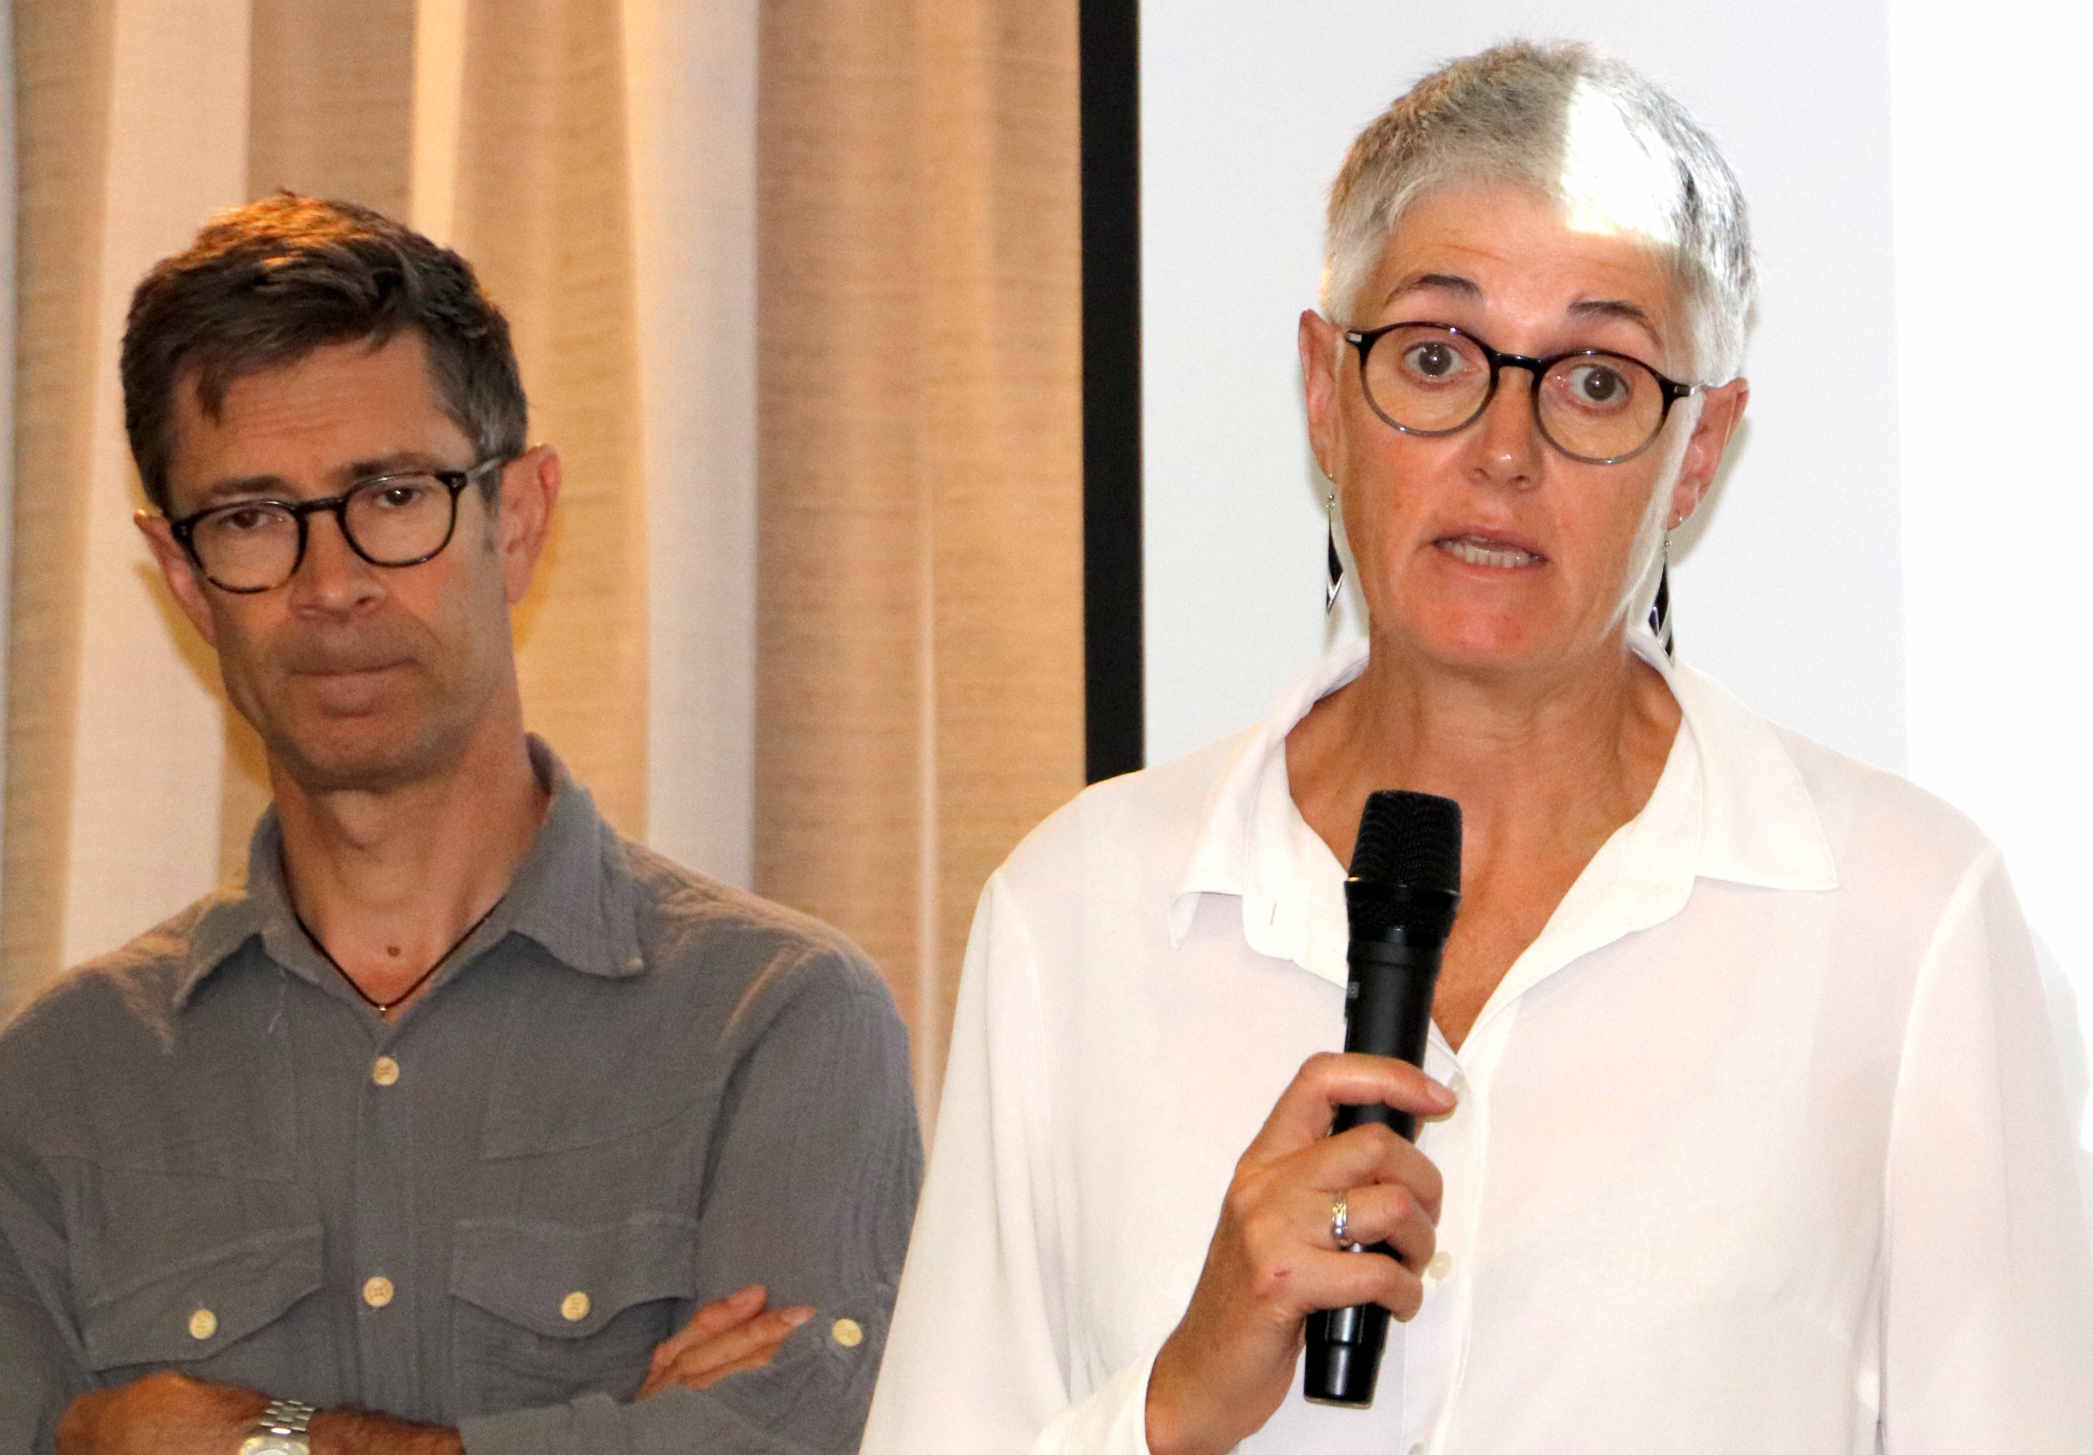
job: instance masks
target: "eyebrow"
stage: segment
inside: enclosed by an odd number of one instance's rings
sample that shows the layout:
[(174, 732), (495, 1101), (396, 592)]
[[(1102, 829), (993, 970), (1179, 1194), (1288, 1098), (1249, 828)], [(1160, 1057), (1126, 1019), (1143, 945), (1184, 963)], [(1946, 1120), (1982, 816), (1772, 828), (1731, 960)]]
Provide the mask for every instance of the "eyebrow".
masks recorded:
[[(1655, 323), (1646, 309), (1630, 300), (1600, 298), (1579, 300), (1569, 305), (1566, 311), (1571, 318), (1581, 320), (1617, 319), (1640, 329), (1655, 345), (1662, 347), (1663, 343)], [(1461, 275), (1438, 273), (1425, 273), (1402, 281), (1384, 297), (1383, 306), (1413, 292), (1434, 290), (1456, 294), (1465, 299), (1481, 300), (1484, 296), (1482, 288), (1474, 280)]]
[(1470, 298), (1481, 299), (1482, 291), (1480, 285), (1466, 276), (1438, 273), (1425, 273), (1399, 282), (1383, 299), (1384, 306), (1402, 296), (1416, 291), (1433, 290), (1451, 292)]
[(1637, 327), (1649, 337), (1652, 343), (1662, 345), (1655, 323), (1646, 310), (1631, 301), (1614, 299), (1591, 299), (1574, 302), (1567, 311), (1575, 318), (1611, 318), (1621, 320)]
[[(289, 481), (278, 474), (259, 474), (217, 480), (205, 487), (198, 496), (198, 508), (204, 508), (219, 501), (256, 498), (267, 499), (296, 498)], [(422, 451), (404, 450), (350, 462), (339, 474), (347, 489), (359, 481), (386, 474), (425, 470), (449, 470), (449, 466)]]

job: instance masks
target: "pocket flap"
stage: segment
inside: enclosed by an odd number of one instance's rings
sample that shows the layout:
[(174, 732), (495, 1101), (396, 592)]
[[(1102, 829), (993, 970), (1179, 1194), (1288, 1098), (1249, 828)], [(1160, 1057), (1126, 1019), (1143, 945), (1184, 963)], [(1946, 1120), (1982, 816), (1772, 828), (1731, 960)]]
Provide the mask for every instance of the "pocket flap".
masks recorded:
[(87, 1359), (96, 1370), (151, 1363), (179, 1364), (203, 1358), (273, 1322), (322, 1285), (321, 1228), (317, 1225), (261, 1231), (169, 1264), (146, 1280), (116, 1290), (83, 1290), (82, 1317)]
[(473, 1219), (458, 1224), (453, 1271), (453, 1292), (462, 1299), (506, 1321), (550, 1338), (582, 1338), (596, 1333), (621, 1312), (642, 1303), (671, 1298), (689, 1299), (695, 1292), (694, 1258), (697, 1229), (694, 1219), (649, 1214), (602, 1226), (580, 1227), (523, 1219)]

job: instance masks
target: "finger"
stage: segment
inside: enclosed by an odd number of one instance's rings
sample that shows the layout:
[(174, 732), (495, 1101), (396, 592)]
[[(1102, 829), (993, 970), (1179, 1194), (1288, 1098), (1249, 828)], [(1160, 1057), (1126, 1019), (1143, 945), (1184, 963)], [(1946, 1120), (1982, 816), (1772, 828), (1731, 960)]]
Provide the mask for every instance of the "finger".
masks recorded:
[(650, 1361), (650, 1368), (658, 1368), (670, 1362), (686, 1350), (743, 1324), (761, 1313), (765, 1302), (765, 1291), (760, 1284), (752, 1284), (701, 1307), (684, 1326), (657, 1347)]
[(1365, 1124), (1320, 1140), (1260, 1169), (1262, 1176), (1271, 1183), (1332, 1197), (1363, 1186), (1388, 1184), (1406, 1188), (1436, 1220), (1443, 1196), (1443, 1176), (1428, 1156), (1386, 1126)]
[(687, 1380), (677, 1380), (678, 1386), (696, 1389), (706, 1388), (733, 1374), (765, 1366), (772, 1362), (778, 1346), (772, 1345), (734, 1362), (712, 1368)]
[(802, 1306), (757, 1317), (694, 1342), (685, 1341), (672, 1349), (670, 1341), (658, 1347), (635, 1398), (644, 1399), (666, 1387), (703, 1387), (699, 1380), (721, 1366), (760, 1354), (765, 1362), (789, 1333), (814, 1311)]
[(669, 1377), (679, 1383), (688, 1383), (697, 1376), (762, 1352), (766, 1359), (793, 1331), (813, 1316), (814, 1309), (807, 1306), (796, 1306), (769, 1313), (684, 1350), (669, 1365)]
[[(1386, 1185), (1355, 1188), (1344, 1195), (1347, 1215), (1346, 1238), (1349, 1244), (1367, 1246), (1386, 1245), (1398, 1260), (1414, 1272), (1421, 1272), (1436, 1250), (1436, 1229), (1432, 1217), (1407, 1188)], [(1331, 1207), (1317, 1207), (1312, 1203), (1304, 1209), (1303, 1223), (1310, 1231), (1310, 1242), (1336, 1250)]]
[(649, 1366), (659, 1368), (688, 1349), (746, 1323), (761, 1313), (765, 1305), (766, 1292), (761, 1284), (751, 1284), (701, 1307), (685, 1325), (656, 1348)]
[(664, 1365), (650, 1372), (637, 1397), (644, 1398), (666, 1387), (703, 1388), (730, 1372), (769, 1363), (787, 1335), (812, 1315), (812, 1308), (780, 1311), (693, 1348)]
[(1284, 1155), (1325, 1136), (1337, 1105), (1378, 1103), (1423, 1116), (1441, 1116), (1454, 1109), (1454, 1094), (1418, 1068), (1391, 1058), (1325, 1051), (1307, 1060), (1281, 1095), (1245, 1156), (1261, 1159)]
[(1322, 1251), (1313, 1255), (1303, 1269), (1304, 1278), (1312, 1288), (1314, 1305), (1323, 1308), (1340, 1308), (1372, 1302), (1382, 1304), (1399, 1322), (1413, 1318), (1421, 1306), (1424, 1292), (1421, 1274), (1394, 1258), (1364, 1249), (1357, 1252)]

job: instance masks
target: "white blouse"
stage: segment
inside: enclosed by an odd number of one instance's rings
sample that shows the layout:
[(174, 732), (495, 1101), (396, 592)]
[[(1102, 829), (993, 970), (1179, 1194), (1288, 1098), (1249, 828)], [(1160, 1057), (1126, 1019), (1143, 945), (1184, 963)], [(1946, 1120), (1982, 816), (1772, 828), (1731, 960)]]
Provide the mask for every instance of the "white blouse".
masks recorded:
[[(1956, 813), (1911, 786), (1762, 721), (1697, 672), (1673, 668), (1637, 634), (1682, 707), (1682, 725), (1648, 805), (1602, 847), (1498, 986), (1457, 1055), (1434, 1028), (1426, 1068), (1462, 1098), (1419, 1142), (1444, 1174), (1444, 1204), (1422, 1312), (1391, 1332), (1374, 1408), (1360, 1412), (1287, 1401), (1243, 1452), (1968, 1452), (2093, 1451), (2093, 1261), (2030, 941), (1996, 850)], [(874, 1455), (1146, 1451), (1142, 1406), (1151, 1361), (1188, 1304), (1232, 1168), (1303, 1059), (1342, 1043), (1347, 929), (1338, 863), (1297, 813), (1287, 784), (1284, 737), (1316, 699), (1359, 673), (1364, 647), (1328, 660), (1259, 726), (1175, 763), (1092, 787), (1034, 831), (986, 885), (969, 944), (932, 1160), (864, 1449)]]

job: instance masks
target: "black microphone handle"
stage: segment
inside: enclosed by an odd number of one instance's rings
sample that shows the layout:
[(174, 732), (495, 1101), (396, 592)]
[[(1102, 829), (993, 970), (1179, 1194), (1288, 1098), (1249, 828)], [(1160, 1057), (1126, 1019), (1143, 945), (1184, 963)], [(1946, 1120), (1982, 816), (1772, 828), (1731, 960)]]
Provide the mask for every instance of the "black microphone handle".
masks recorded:
[[(1346, 1051), (1393, 1057), (1422, 1067), (1443, 940), (1416, 943), (1399, 936), (1350, 943)], [(1355, 1406), (1371, 1405), (1386, 1336), (1389, 1312), (1377, 1302), (1314, 1313), (1307, 1319), (1304, 1396), (1318, 1402)], [(1332, 1135), (1372, 1121), (1387, 1125), (1407, 1140), (1415, 1139), (1415, 1115), (1380, 1103), (1338, 1106), (1332, 1123)], [(1395, 1257), (1393, 1248), (1378, 1242), (1365, 1251)]]
[[(1355, 941), (1349, 946), (1350, 976), (1345, 1051), (1399, 1059), (1421, 1068), (1424, 1062), (1443, 943), (1415, 943), (1398, 937), (1383, 940)], [(1406, 1140), (1415, 1140), (1415, 1115), (1380, 1103), (1338, 1106), (1333, 1119), (1333, 1134), (1373, 1121), (1389, 1126)]]

